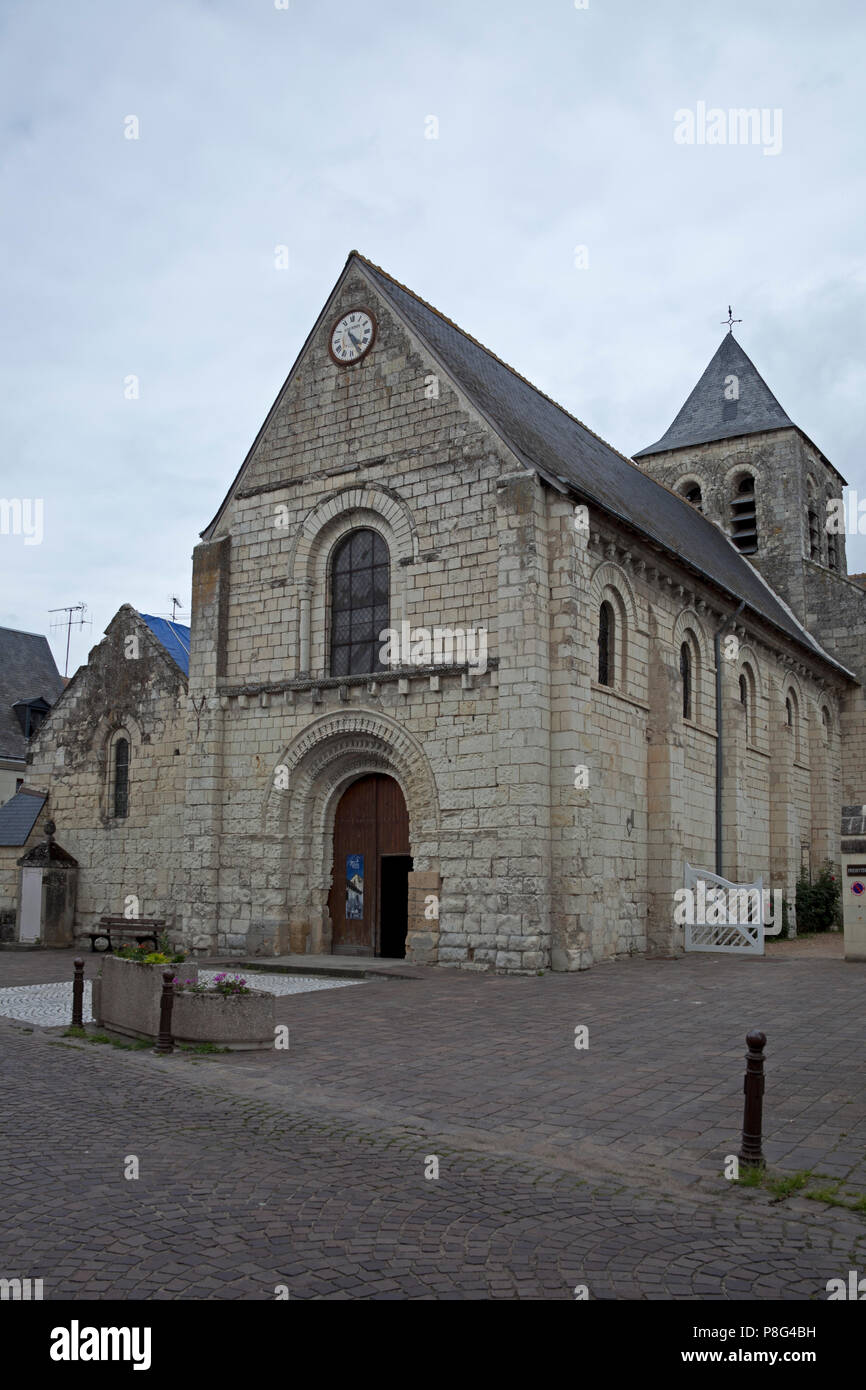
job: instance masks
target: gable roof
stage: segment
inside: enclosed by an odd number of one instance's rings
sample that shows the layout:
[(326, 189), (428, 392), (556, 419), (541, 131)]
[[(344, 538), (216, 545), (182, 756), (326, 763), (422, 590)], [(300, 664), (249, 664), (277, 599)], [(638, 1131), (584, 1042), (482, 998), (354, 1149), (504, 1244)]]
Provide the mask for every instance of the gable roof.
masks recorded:
[[(720, 529), (682, 497), (655, 480), (429, 304), (357, 252), (351, 252), (337, 285), (355, 265), (377, 292), (516, 457), (552, 485), (604, 510), (717, 586), (823, 660), (850, 676), (848, 671), (827, 654)], [(306, 342), (215, 519), (203, 534), (209, 536), (253, 454), (303, 356)], [(307, 340), (308, 344), (324, 315), (324, 309)]]
[(47, 794), (35, 792), (22, 787), (4, 804), (0, 808), (0, 846), (24, 846), (47, 800)]
[(140, 613), (138, 615), (188, 678), (189, 672), (190, 636), (190, 627), (156, 616)]
[(25, 760), (27, 751), (27, 741), (13, 707), (18, 702), (42, 698), (52, 706), (65, 687), (45, 636), (6, 628), (0, 628), (0, 757)]
[[(667, 431), (655, 444), (646, 447), (633, 456), (639, 458), (665, 451), (754, 433), (796, 427), (730, 331), (725, 336), (698, 382)], [(738, 398), (733, 400), (726, 398), (726, 378), (736, 377)]]

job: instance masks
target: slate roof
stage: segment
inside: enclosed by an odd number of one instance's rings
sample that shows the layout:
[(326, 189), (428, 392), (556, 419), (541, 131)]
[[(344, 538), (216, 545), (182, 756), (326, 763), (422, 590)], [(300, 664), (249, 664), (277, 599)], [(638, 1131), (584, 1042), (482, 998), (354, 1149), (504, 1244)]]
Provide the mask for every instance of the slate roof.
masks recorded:
[(150, 629), (185, 675), (189, 676), (190, 628), (167, 619), (141, 613), (138, 615)]
[[(665, 451), (765, 431), (795, 427), (732, 333), (727, 333), (703, 374), (668, 430), (656, 443), (641, 450), (633, 456), (639, 458)], [(737, 377), (738, 400), (727, 400), (725, 394), (726, 377)]]
[(27, 742), (18, 719), (12, 708), (15, 702), (32, 700), (42, 697), (49, 705), (53, 705), (64, 688), (63, 680), (57, 668), (46, 636), (0, 627), (0, 757), (25, 760), (27, 750)]
[[(724, 590), (732, 601), (732, 613), (743, 599), (748, 608), (846, 675), (852, 674), (827, 654), (727, 537), (715, 524), (679, 495), (652, 478), (441, 313), (359, 253), (351, 251), (337, 287), (352, 267), (358, 267), (387, 304), (417, 338), (519, 460), (564, 492), (597, 506)], [(278, 408), (309, 343), (325, 319), (326, 305), (262, 426), (218, 512), (202, 535), (210, 538)]]
[(459, 386), (521, 460), (551, 481), (557, 481), (659, 544), (753, 610), (831, 664), (845, 670), (826, 653), (723, 532), (682, 497), (656, 481), (442, 315), (359, 254), (353, 253), (382, 295), (430, 349)]
[(0, 807), (0, 846), (24, 846), (47, 800), (47, 794), (34, 792), (21, 788), (4, 804)]

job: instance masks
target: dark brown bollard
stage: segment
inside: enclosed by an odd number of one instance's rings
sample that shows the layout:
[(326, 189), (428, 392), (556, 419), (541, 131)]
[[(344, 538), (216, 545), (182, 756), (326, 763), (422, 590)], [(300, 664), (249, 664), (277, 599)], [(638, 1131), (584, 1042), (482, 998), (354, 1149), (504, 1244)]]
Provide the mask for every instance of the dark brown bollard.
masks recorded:
[(751, 1031), (746, 1038), (748, 1049), (746, 1056), (747, 1066), (744, 1084), (745, 1099), (741, 1149), (738, 1156), (741, 1162), (751, 1166), (763, 1166), (765, 1161), (762, 1151), (762, 1111), (764, 1088), (764, 1059), (763, 1050), (766, 1044), (766, 1035), (760, 1031)]
[(83, 958), (78, 957), (73, 960), (74, 970), (72, 1001), (72, 1027), (83, 1027), (84, 964)]
[(173, 1041), (171, 1029), (174, 994), (174, 973), (169, 970), (162, 972), (163, 984), (160, 1002), (160, 1016), (158, 1040), (154, 1052), (164, 1054), (173, 1053)]

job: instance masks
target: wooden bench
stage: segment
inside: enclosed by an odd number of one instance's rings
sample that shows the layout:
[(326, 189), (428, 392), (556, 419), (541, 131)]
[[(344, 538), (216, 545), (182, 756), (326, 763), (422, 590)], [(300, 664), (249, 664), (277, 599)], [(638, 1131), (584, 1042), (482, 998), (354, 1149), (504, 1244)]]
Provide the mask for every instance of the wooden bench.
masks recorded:
[[(100, 917), (97, 930), (87, 933), (91, 941), (91, 951), (99, 953), (114, 952), (114, 941), (121, 945), (133, 939), (140, 947), (147, 942), (152, 942), (154, 951), (158, 950), (158, 936), (165, 928), (165, 919), (150, 919), (144, 918), (128, 919), (120, 915), (107, 914)], [(97, 951), (96, 941), (104, 938), (108, 944), (101, 951)], [(128, 941), (124, 943), (124, 936)]]

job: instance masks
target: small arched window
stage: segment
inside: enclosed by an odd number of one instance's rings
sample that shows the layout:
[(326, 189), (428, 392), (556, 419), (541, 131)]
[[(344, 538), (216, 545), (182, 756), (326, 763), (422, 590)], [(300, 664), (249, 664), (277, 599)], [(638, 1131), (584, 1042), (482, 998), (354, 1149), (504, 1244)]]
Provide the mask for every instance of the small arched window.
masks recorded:
[(115, 818), (125, 818), (128, 814), (129, 770), (129, 760), (130, 746), (127, 737), (121, 736), (113, 743), (112, 756), (113, 765), (112, 774), (112, 812)]
[(744, 474), (736, 481), (730, 507), (731, 519), (731, 538), (735, 546), (744, 554), (756, 553), (758, 546), (756, 511), (755, 480), (751, 474)]
[(791, 730), (792, 744), (792, 753), (795, 760), (799, 760), (801, 749), (799, 719), (799, 703), (797, 695), (793, 687), (789, 687), (785, 701), (785, 718), (786, 726)]
[(614, 685), (615, 655), (615, 617), (611, 602), (605, 601), (600, 605), (598, 632), (598, 683), (607, 686)]
[(812, 561), (820, 562), (820, 537), (818, 513), (814, 481), (809, 477), (807, 485), (808, 490), (807, 509), (808, 555)]
[(680, 673), (682, 684), (682, 717), (687, 720), (692, 720), (693, 689), (692, 656), (689, 642), (685, 641), (681, 644), (680, 653)]
[(827, 562), (829, 569), (836, 570), (840, 569), (839, 558), (839, 544), (837, 531), (835, 529), (836, 522), (829, 519), (829, 506), (828, 508), (828, 518), (825, 522), (825, 530), (827, 538)]
[(755, 680), (753, 671), (750, 665), (744, 664), (739, 679), (739, 692), (740, 702), (745, 714), (745, 732), (747, 742), (753, 741), (755, 734)]
[(821, 710), (822, 720), (822, 735), (824, 743), (829, 743), (831, 728), (831, 723), (829, 711), (825, 705)]
[(331, 582), (331, 672), (333, 676), (367, 674), (385, 669), (380, 657), (383, 641), (380, 634), (389, 627), (390, 559), (387, 544), (377, 531), (365, 528), (352, 531), (338, 545), (333, 556)]
[(694, 506), (701, 511), (703, 510), (702, 490), (700, 485), (696, 483), (689, 483), (684, 486), (683, 491), (683, 496)]

